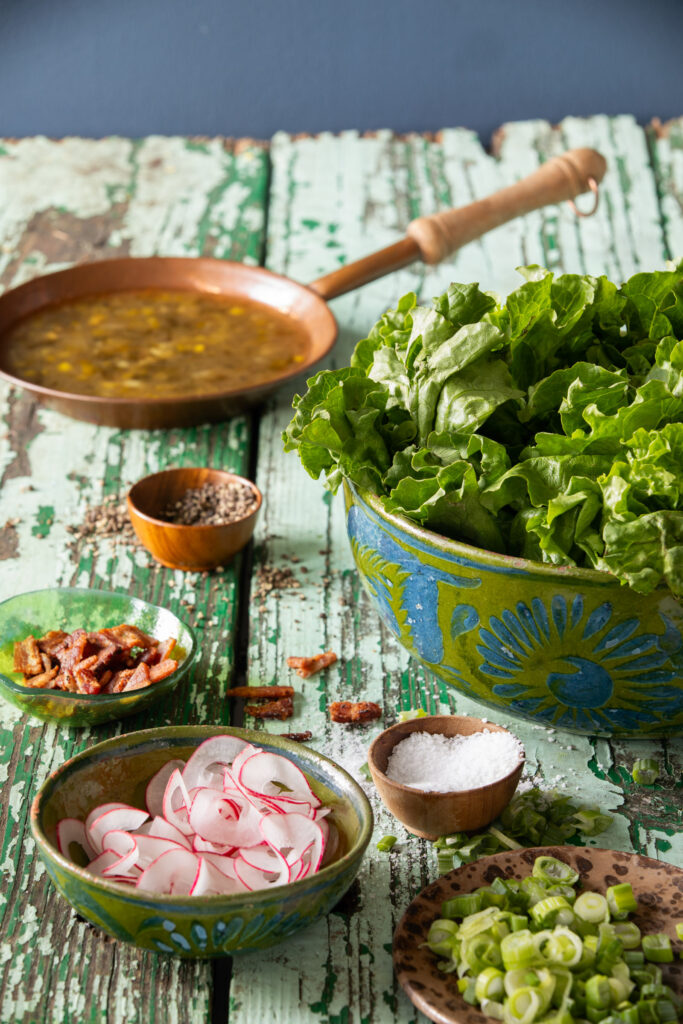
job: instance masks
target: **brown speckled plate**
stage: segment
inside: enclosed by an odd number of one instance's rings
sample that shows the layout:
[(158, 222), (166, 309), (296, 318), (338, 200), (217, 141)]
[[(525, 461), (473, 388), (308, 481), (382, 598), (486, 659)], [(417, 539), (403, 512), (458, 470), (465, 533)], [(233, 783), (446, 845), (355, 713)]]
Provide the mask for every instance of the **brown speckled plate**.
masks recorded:
[[(537, 848), (503, 853), (488, 857), (450, 872), (422, 890), (407, 909), (394, 934), (393, 957), (397, 978), (410, 999), (419, 1010), (438, 1024), (490, 1024), (491, 1019), (466, 1003), (458, 993), (455, 974), (444, 974), (437, 969), (438, 957), (419, 944), (425, 942), (430, 925), (440, 914), (441, 903), (456, 894), (491, 884), (496, 877), (521, 878), (531, 873), (535, 858), (542, 855), (555, 856), (574, 867), (580, 874), (583, 887), (604, 892), (607, 886), (629, 881), (640, 907), (632, 918), (644, 932), (665, 932), (676, 942), (675, 923), (683, 919), (683, 871), (670, 864), (634, 854), (600, 849), (563, 846)], [(680, 960), (670, 965), (664, 965), (665, 979), (677, 993), (683, 992), (683, 964)]]

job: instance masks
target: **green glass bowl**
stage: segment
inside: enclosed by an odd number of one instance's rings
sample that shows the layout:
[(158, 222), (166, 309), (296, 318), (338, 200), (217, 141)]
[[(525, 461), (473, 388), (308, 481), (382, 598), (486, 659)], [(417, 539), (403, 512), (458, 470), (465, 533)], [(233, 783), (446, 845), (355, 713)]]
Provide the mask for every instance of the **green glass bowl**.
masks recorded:
[(441, 679), (465, 695), (501, 713), (512, 714), (539, 724), (591, 735), (673, 736), (683, 734), (683, 606), (665, 586), (643, 597), (611, 575), (593, 570), (547, 564), (490, 552), (440, 536), (399, 515), (387, 513), (378, 497), (345, 485), (347, 529), (356, 566), (385, 624), (402, 645)]
[[(0, 603), (0, 696), (24, 712), (42, 720), (69, 727), (90, 727), (136, 713), (166, 697), (186, 675), (195, 657), (197, 647), (193, 631), (172, 612), (126, 594), (81, 588), (52, 588), (18, 595)], [(56, 689), (37, 689), (23, 685), (23, 675), (13, 671), (13, 644), (32, 634), (38, 638), (51, 630), (61, 629), (67, 632), (82, 628), (92, 631), (123, 623), (132, 624), (158, 639), (176, 638), (175, 656), (180, 660), (179, 668), (167, 678), (142, 689), (120, 694), (79, 694)]]
[[(31, 826), (40, 856), (58, 890), (80, 915), (116, 938), (146, 949), (187, 958), (210, 958), (272, 946), (330, 911), (350, 886), (357, 873), (373, 829), (372, 810), (360, 786), (342, 768), (324, 756), (293, 741), (243, 729), (208, 726), (181, 726), (157, 728), (120, 736), (95, 745), (62, 765), (43, 785), (32, 803)], [(85, 818), (89, 810), (103, 802), (121, 801), (143, 808), (146, 782), (170, 758), (187, 759), (205, 739), (228, 732), (291, 759), (304, 773), (317, 796), (332, 809), (330, 817), (339, 831), (341, 855), (312, 876), (265, 891), (233, 895), (199, 896), (157, 895), (93, 876), (60, 854), (56, 846), (56, 823), (63, 817)]]

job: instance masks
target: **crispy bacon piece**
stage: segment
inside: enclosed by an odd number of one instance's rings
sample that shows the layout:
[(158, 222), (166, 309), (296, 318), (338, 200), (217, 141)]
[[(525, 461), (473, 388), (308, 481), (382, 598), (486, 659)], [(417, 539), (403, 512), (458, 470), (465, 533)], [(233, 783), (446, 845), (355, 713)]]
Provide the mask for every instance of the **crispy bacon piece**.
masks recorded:
[(293, 697), (295, 691), (293, 687), (272, 685), (274, 686), (245, 686), (235, 687), (226, 691), (226, 696), (234, 698), (251, 698), (255, 699), (264, 698), (274, 698)]
[(287, 665), (291, 668), (295, 669), (298, 675), (303, 678), (307, 678), (312, 675), (333, 664), (338, 660), (336, 655), (333, 651), (329, 650), (328, 651), (314, 655), (310, 657), (287, 657)]
[(147, 664), (140, 662), (132, 672), (123, 689), (123, 693), (143, 688), (150, 685), (150, 670)]
[(24, 673), (25, 676), (37, 675), (43, 672), (43, 664), (37, 640), (32, 634), (24, 640), (14, 644), (14, 671)]
[(38, 640), (38, 646), (41, 652), (50, 655), (54, 654), (55, 650), (60, 647), (65, 639), (67, 638), (68, 634), (60, 630), (50, 631)]
[(168, 677), (178, 668), (178, 661), (168, 656), (176, 645), (174, 637), (158, 642), (134, 625), (124, 624), (92, 632), (77, 628), (70, 635), (58, 629), (50, 631), (38, 640), (31, 636), (15, 644), (15, 671), (24, 672), (26, 685), (41, 688), (61, 689), (66, 691), (92, 694), (101, 692), (112, 693), (138, 689)]
[[(165, 659), (149, 667), (149, 682), (154, 683), (162, 680), (172, 674), (178, 668), (178, 662), (172, 659)], [(145, 664), (143, 661), (141, 664)]]
[(126, 688), (126, 684), (133, 674), (134, 670), (132, 669), (124, 669), (115, 673), (111, 680), (107, 685), (107, 692), (117, 693), (122, 691)]
[(59, 666), (55, 666), (52, 668), (48, 669), (40, 674), (30, 677), (28, 681), (32, 687), (39, 688), (54, 688), (55, 684), (53, 682), (59, 671)]
[(135, 647), (139, 647), (145, 649), (155, 646), (157, 642), (134, 625), (122, 624), (118, 626), (104, 628), (98, 632), (127, 651), (131, 650)]
[(375, 720), (381, 717), (382, 713), (381, 709), (376, 703), (363, 701), (361, 702), (338, 701), (332, 703), (329, 707), (330, 717), (332, 721), (340, 723), (360, 723)]
[(294, 708), (292, 697), (286, 696), (278, 700), (268, 701), (264, 703), (255, 705), (245, 705), (244, 709), (245, 713), (255, 718), (266, 719), (275, 719), (284, 720), (292, 717)]

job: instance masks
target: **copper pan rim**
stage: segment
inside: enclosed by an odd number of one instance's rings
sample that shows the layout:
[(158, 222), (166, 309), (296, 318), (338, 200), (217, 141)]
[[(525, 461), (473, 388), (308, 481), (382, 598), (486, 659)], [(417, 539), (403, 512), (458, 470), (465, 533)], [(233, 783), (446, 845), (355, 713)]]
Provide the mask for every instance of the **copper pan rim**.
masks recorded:
[[(72, 267), (36, 277), (4, 293), (0, 298), (0, 378), (32, 394), (44, 404), (74, 417), (105, 425), (140, 427), (173, 426), (178, 413), (177, 426), (228, 418), (231, 404), (238, 413), (260, 402), (286, 383), (312, 370), (331, 350), (337, 338), (338, 326), (324, 299), (308, 287), (262, 267), (207, 257), (126, 257), (77, 264)], [(82, 297), (145, 288), (204, 293), (253, 301), (287, 314), (301, 326), (308, 338), (309, 350), (305, 361), (285, 373), (253, 385), (221, 391), (162, 397), (103, 397), (52, 388), (20, 378), (3, 367), (4, 335), (19, 321), (50, 306)]]

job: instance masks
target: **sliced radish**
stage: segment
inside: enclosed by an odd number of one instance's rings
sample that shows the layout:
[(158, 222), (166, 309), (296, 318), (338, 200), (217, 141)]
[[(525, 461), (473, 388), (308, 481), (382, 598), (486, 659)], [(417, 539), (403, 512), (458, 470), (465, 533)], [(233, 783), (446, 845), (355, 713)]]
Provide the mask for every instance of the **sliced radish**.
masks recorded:
[(228, 857), (239, 848), (230, 844), (214, 843), (208, 840), (203, 839), (200, 835), (195, 834), (192, 839), (192, 848), (194, 852), (202, 855), (209, 853), (224, 857)]
[(222, 788), (223, 774), (225, 768), (233, 763), (238, 754), (246, 747), (251, 746), (246, 741), (231, 735), (222, 735), (210, 738), (199, 745), (186, 764), (183, 770), (183, 777), (188, 789), (199, 786), (210, 786), (214, 789), (216, 775), (218, 775), (220, 788)]
[(118, 862), (120, 858), (114, 851), (105, 851), (95, 858), (87, 865), (86, 870), (90, 873), (97, 875), (102, 875), (105, 869)]
[(188, 850), (192, 850), (192, 844), (189, 838), (174, 825), (167, 821), (163, 817), (157, 816), (150, 821), (144, 823), (137, 831), (136, 835), (148, 835), (152, 837), (169, 840), (171, 842), (176, 843)]
[(123, 803), (111, 802), (92, 809), (84, 822), (66, 818), (57, 824), (57, 846), (67, 857), (74, 842), (91, 858), (88, 872), (151, 892), (184, 895), (228, 894), (270, 888), (307, 877), (339, 848), (338, 831), (324, 819), (329, 812), (313, 792), (303, 772), (287, 758), (263, 750), (227, 734), (213, 738), (200, 745), (185, 766), (181, 760), (170, 760), (150, 779), (144, 798), (150, 813)]
[(167, 784), (171, 776), (175, 770), (182, 770), (185, 766), (184, 762), (178, 759), (173, 759), (168, 762), (152, 777), (147, 786), (145, 796), (145, 802), (149, 813), (152, 817), (163, 814), (163, 799)]
[(127, 807), (129, 805), (119, 802), (108, 802), (93, 808), (86, 817), (84, 824), (85, 826), (86, 834), (89, 834), (90, 830), (95, 819), (110, 810)]
[(225, 874), (206, 859), (199, 857), (200, 865), (189, 895), (206, 895), (229, 894), (244, 892), (244, 887), (240, 881)]
[(268, 844), (273, 848), (283, 853), (289, 863), (301, 859), (306, 851), (312, 850), (310, 859), (316, 871), (324, 852), (324, 837), (320, 825), (301, 814), (293, 813), (266, 817), (261, 820), (261, 833)]
[(92, 846), (98, 853), (103, 851), (102, 841), (105, 834), (113, 830), (133, 831), (146, 821), (149, 817), (146, 811), (126, 805), (120, 805), (104, 812), (93, 820), (88, 831), (88, 837)]
[(190, 826), (188, 810), (190, 803), (189, 795), (183, 782), (181, 772), (176, 769), (169, 778), (163, 800), (163, 815), (167, 822), (173, 825), (187, 837), (195, 830)]
[(289, 881), (289, 869), (287, 865), (286, 875), (284, 875), (284, 870), (279, 874), (269, 873), (268, 875), (259, 869), (253, 867), (240, 857), (235, 859), (235, 868), (238, 879), (242, 882), (245, 887), (251, 891), (263, 889)]
[(84, 822), (74, 818), (63, 818), (57, 823), (56, 834), (58, 849), (65, 857), (70, 858), (70, 847), (72, 843), (77, 844), (84, 852), (89, 861), (95, 856), (95, 851), (88, 838)]
[(145, 869), (137, 880), (137, 888), (164, 894), (189, 894), (195, 880), (199, 867), (199, 859), (195, 854), (180, 848), (169, 850), (158, 857)]
[[(321, 802), (312, 791), (304, 774), (295, 764), (283, 756), (265, 751), (261, 751), (245, 760), (236, 776), (233, 766), (233, 774), (240, 784), (252, 792), (271, 797), (304, 800), (317, 808)], [(283, 792), (285, 786), (287, 791)]]
[(110, 851), (117, 854), (118, 859), (114, 864), (107, 867), (103, 870), (103, 875), (107, 876), (114, 875), (127, 875), (137, 865), (138, 857), (138, 848), (136, 838), (128, 832), (120, 830), (113, 830), (105, 834), (102, 841), (104, 852)]

